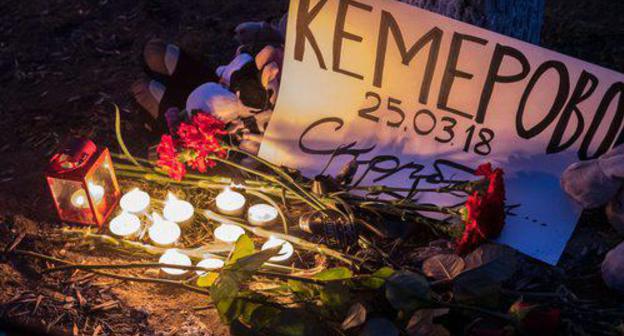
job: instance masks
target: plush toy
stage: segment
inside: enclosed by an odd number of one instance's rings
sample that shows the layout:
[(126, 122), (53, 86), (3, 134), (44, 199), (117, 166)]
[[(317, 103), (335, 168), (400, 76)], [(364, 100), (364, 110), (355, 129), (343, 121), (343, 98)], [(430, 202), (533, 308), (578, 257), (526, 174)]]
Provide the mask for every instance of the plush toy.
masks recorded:
[(148, 42), (144, 51), (144, 59), (151, 77), (159, 79), (142, 79), (133, 84), (132, 91), (137, 101), (154, 121), (155, 131), (163, 133), (174, 131), (176, 125), (198, 111), (212, 114), (226, 123), (230, 132), (239, 142), (239, 147), (254, 154), (258, 152), (264, 131), (269, 120), (278, 95), (280, 75), (283, 58), (283, 43), (285, 32), (285, 16), (276, 26), (266, 22), (250, 22), (239, 25), (235, 30), (235, 37), (241, 44), (231, 62), (217, 67), (200, 62), (174, 44), (168, 44), (161, 40), (155, 39)]

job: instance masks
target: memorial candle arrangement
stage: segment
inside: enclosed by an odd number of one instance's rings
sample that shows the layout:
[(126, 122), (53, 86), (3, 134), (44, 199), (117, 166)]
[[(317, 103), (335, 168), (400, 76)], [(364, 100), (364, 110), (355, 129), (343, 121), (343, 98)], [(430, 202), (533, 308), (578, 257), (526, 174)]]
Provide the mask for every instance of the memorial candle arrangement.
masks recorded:
[[(180, 266), (192, 266), (192, 262), (190, 258), (185, 254), (180, 252), (176, 249), (169, 249), (160, 257), (159, 262), (161, 264), (166, 264)], [(169, 275), (176, 276), (180, 276), (185, 274), (189, 271), (182, 269), (164, 267), (160, 269), (165, 273)]]
[(153, 223), (148, 232), (150, 238), (153, 243), (159, 246), (169, 246), (173, 245), (177, 242), (181, 235), (181, 230), (179, 226), (175, 223), (164, 219), (157, 213), (152, 213), (152, 219)]
[(214, 238), (223, 242), (230, 243), (236, 242), (240, 236), (246, 232), (242, 228), (236, 225), (228, 224), (222, 224), (214, 230)]
[(246, 201), (245, 197), (242, 194), (232, 190), (229, 187), (224, 189), (224, 191), (217, 195), (215, 200), (218, 211), (223, 214), (233, 216), (240, 216), (243, 212)]
[(179, 199), (174, 195), (172, 193), (168, 193), (168, 197), (163, 210), (163, 215), (166, 220), (180, 224), (185, 224), (191, 221), (194, 213), (194, 208), (189, 202)]
[(136, 215), (125, 212), (123, 212), (111, 220), (109, 224), (109, 229), (112, 234), (118, 237), (126, 239), (130, 239), (135, 237), (139, 234), (141, 227), (141, 221)]
[(249, 207), (247, 215), (248, 220), (250, 224), (257, 226), (265, 226), (274, 223), (278, 216), (278, 212), (276, 208), (267, 204), (260, 203)]
[(107, 148), (97, 146), (90, 140), (83, 138), (72, 138), (64, 143), (51, 159), (46, 172), (46, 179), (60, 219), (69, 222), (102, 226), (114, 210), (120, 194), (110, 155)]
[(136, 214), (138, 215), (146, 213), (149, 207), (151, 199), (148, 193), (143, 191), (138, 188), (136, 188), (123, 195), (120, 201), (120, 207), (126, 212)]

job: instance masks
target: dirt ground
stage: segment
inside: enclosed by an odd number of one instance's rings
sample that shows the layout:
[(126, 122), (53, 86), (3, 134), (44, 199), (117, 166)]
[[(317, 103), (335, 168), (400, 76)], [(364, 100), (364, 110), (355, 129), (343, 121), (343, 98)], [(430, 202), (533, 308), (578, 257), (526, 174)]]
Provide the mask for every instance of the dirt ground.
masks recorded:
[[(154, 139), (139, 121), (138, 108), (128, 91), (132, 82), (143, 75), (141, 53), (144, 43), (154, 36), (174, 41), (195, 54), (214, 63), (229, 62), (237, 45), (232, 36), (233, 28), (241, 22), (279, 17), (287, 8), (287, 0), (190, 0), (173, 2), (162, 0), (115, 1), (103, 0), (0, 0), (0, 247), (10, 242), (17, 231), (39, 236), (47, 228), (59, 225), (41, 173), (50, 155), (60, 141), (69, 134), (88, 135), (99, 144), (109, 146), (115, 150), (112, 102), (118, 104), (123, 112), (125, 134), (131, 151), (141, 155)], [(114, 333), (149, 335), (222, 335), (227, 333), (213, 310), (192, 311), (193, 307), (205, 304), (202, 296), (173, 291), (163, 286), (130, 284), (102, 279), (85, 279), (89, 286), (80, 286), (82, 279), (71, 279), (89, 304), (76, 308), (83, 324), (73, 326), (68, 318), (47, 310), (57, 306), (36, 301), (40, 294), (36, 277), (30, 278), (27, 271), (18, 272), (7, 263), (0, 263), (0, 303), (6, 303), (27, 289), (33, 292), (28, 312), (10, 320), (18, 324), (46, 328), (56, 333), (105, 334)], [(546, 0), (547, 10), (543, 32), (543, 46), (619, 71), (624, 71), (624, 2), (619, 0)], [(601, 286), (597, 266), (604, 253), (618, 240), (597, 211), (582, 221), (560, 265), (581, 294), (593, 299), (611, 295)], [(112, 307), (93, 310), (93, 306), (114, 302)], [(65, 257), (80, 260), (90, 253), (71, 255)], [(50, 248), (63, 250), (63, 246), (51, 244)], [(61, 293), (60, 300), (70, 300)], [(91, 255), (91, 261), (101, 257)], [(85, 276), (82, 272), (71, 277)]]

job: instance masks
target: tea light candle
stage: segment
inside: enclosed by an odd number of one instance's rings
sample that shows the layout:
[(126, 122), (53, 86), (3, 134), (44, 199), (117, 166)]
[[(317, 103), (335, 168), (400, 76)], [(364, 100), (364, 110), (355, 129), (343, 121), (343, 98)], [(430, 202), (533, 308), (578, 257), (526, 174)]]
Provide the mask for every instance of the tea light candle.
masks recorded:
[[(183, 266), (191, 266), (192, 264), (191, 259), (185, 254), (181, 253), (176, 249), (169, 249), (159, 258), (159, 263), (164, 264), (176, 265)], [(161, 270), (165, 273), (170, 275), (179, 276), (187, 273), (187, 270), (162, 267)]]
[(278, 212), (276, 208), (270, 205), (266, 204), (258, 204), (251, 206), (248, 210), (247, 217), (250, 224), (260, 226), (268, 225), (274, 222), (278, 216)]
[(194, 207), (189, 202), (179, 199), (170, 192), (163, 211), (164, 218), (169, 221), (177, 223), (183, 223), (189, 221), (192, 217), (194, 213)]
[(124, 238), (130, 238), (137, 235), (140, 230), (141, 226), (141, 221), (136, 215), (123, 212), (114, 218), (113, 218), (109, 224), (109, 229), (111, 233), (119, 237)]
[(136, 188), (123, 195), (120, 201), (120, 207), (125, 211), (129, 213), (140, 214), (144, 213), (148, 209), (150, 202), (150, 198), (149, 194), (143, 191), (138, 188)]
[(181, 229), (176, 223), (164, 220), (161, 216), (156, 213), (152, 213), (153, 221), (153, 225), (149, 228), (148, 233), (151, 241), (157, 245), (162, 246), (168, 246), (172, 245), (177, 242), (181, 234)]
[(223, 242), (232, 243), (237, 241), (239, 237), (245, 233), (243, 229), (237, 225), (229, 224), (222, 224), (214, 230), (214, 234), (215, 238)]
[(286, 261), (293, 255), (294, 251), (294, 247), (291, 243), (281, 239), (273, 237), (270, 237), (268, 241), (263, 244), (261, 249), (264, 250), (276, 247), (281, 245), (282, 246), (278, 254), (268, 260), (278, 262)]
[(216, 200), (215, 198), (217, 208), (220, 213), (227, 215), (238, 216), (242, 214), (246, 201), (245, 197), (240, 193), (236, 192), (232, 190), (229, 187), (224, 189), (224, 191), (217, 195)]
[[(71, 204), (78, 208), (84, 209), (90, 207), (85, 190), (83, 189), (79, 189), (73, 193), (70, 199)], [(91, 197), (93, 202), (97, 205), (102, 201), (104, 194), (104, 189), (102, 186), (95, 184), (89, 181), (87, 186)]]
[[(210, 270), (214, 270), (222, 268), (224, 265), (224, 261), (219, 259), (213, 258), (208, 258), (201, 261), (197, 264), (197, 267), (202, 267)], [(207, 271), (199, 270), (195, 272), (200, 276), (205, 275)]]

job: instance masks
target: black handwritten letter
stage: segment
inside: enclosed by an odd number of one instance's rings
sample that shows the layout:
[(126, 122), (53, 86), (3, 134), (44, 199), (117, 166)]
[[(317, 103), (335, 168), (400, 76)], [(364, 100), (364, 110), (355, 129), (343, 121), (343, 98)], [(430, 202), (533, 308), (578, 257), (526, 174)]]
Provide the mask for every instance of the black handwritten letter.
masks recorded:
[[(566, 105), (553, 132), (551, 139), (547, 147), (546, 153), (548, 154), (561, 152), (572, 145), (580, 136), (584, 129), (585, 122), (582, 114), (577, 105), (587, 99), (593, 94), (597, 87), (599, 82), (598, 78), (587, 71), (583, 71), (579, 79), (570, 99)], [(573, 115), (576, 117), (576, 127), (573, 134), (565, 143), (561, 143), (566, 130), (570, 124), (570, 120)]]
[[(527, 77), (530, 71), (530, 65), (527, 58), (517, 49), (499, 44), (497, 44), (494, 52), (481, 96), (478, 109), (476, 114), (475, 121), (480, 124), (484, 122), (487, 109), (493, 93), (494, 85), (497, 83), (510, 83), (520, 81)], [(504, 59), (507, 56), (512, 57), (521, 63), (522, 69), (519, 73), (507, 76), (503, 76), (499, 72)]]
[(449, 56), (442, 81), (437, 106), (439, 109), (447, 111), (472, 120), (472, 115), (454, 108), (448, 106), (448, 102), (451, 89), (455, 79), (456, 78), (472, 79), (474, 75), (460, 70), (457, 68), (459, 56), (463, 41), (470, 41), (482, 45), (486, 45), (489, 41), (478, 37), (458, 33), (454, 33), (450, 48)]
[(337, 16), (334, 34), (333, 49), (333, 71), (340, 73), (362, 80), (364, 77), (359, 74), (340, 68), (343, 39), (347, 39), (358, 42), (362, 42), (363, 38), (360, 36), (344, 31), (345, 25), (346, 17), (349, 6), (353, 6), (353, 7), (368, 11), (372, 11), (372, 7), (362, 3), (351, 0), (341, 0), (338, 7)]
[(402, 63), (407, 66), (418, 52), (428, 44), (431, 44), (429, 51), (428, 59), (421, 88), (419, 100), (420, 104), (426, 104), (427, 102), (441, 43), (443, 32), (440, 28), (435, 27), (417, 41), (407, 50), (404, 38), (397, 23), (392, 14), (386, 11), (382, 11), (381, 18), (376, 57), (373, 85), (381, 89), (382, 84), (386, 53), (388, 46), (388, 36), (390, 32), (395, 40), (402, 58)]
[[(616, 82), (606, 92), (596, 112), (588, 131), (581, 144), (578, 155), (580, 160), (584, 160), (596, 158), (608, 151), (612, 144), (621, 126), (624, 119), (624, 83), (620, 82)], [(609, 125), (609, 128), (606, 135), (593, 155), (588, 154), (589, 149), (595, 135), (608, 109), (617, 96), (619, 96), (615, 114)]]
[[(546, 129), (556, 118), (567, 100), (570, 87), (570, 77), (565, 64), (559, 61), (547, 61), (540, 65), (531, 78), (521, 98), (516, 118), (516, 130), (519, 136), (526, 139), (536, 136)], [(541, 121), (534, 126), (528, 129), (525, 127), (523, 118), (527, 101), (541, 77), (550, 69), (555, 70), (559, 76), (559, 86), (555, 100), (548, 113)]]
[(326, 71), (327, 68), (322, 54), (314, 36), (309, 26), (320, 11), (327, 2), (327, 0), (321, 0), (309, 11), (310, 4), (310, 0), (301, 0), (299, 6), (297, 14), (294, 59), (302, 62), (304, 54), (306, 41), (308, 41), (314, 51), (319, 63), (319, 66)]

